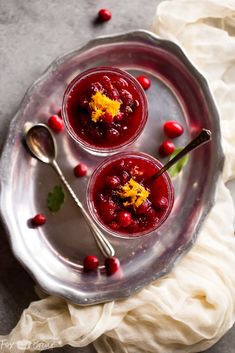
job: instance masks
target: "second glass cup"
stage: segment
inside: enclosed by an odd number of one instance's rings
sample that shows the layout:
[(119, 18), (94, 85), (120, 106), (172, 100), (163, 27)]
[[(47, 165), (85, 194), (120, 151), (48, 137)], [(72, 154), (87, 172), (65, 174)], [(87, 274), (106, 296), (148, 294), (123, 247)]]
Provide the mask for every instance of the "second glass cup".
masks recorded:
[(147, 120), (148, 112), (148, 105), (146, 96), (142, 88), (136, 79), (131, 75), (125, 71), (111, 67), (96, 67), (83, 72), (74, 78), (67, 88), (64, 94), (62, 106), (62, 116), (67, 130), (70, 135), (79, 145), (92, 154), (105, 156), (113, 154), (132, 144), (142, 132)]

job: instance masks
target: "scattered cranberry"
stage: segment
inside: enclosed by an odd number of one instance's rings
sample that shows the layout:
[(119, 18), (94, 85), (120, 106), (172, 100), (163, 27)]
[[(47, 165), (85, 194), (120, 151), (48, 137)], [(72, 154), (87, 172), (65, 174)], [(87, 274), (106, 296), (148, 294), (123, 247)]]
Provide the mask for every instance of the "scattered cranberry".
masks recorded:
[(184, 128), (181, 124), (176, 121), (168, 121), (164, 123), (164, 127), (163, 125), (165, 135), (170, 138), (175, 138), (183, 134), (184, 130)]
[(109, 188), (113, 189), (117, 189), (120, 185), (120, 179), (116, 176), (107, 176), (106, 179), (106, 184)]
[(137, 79), (140, 84), (143, 88), (145, 90), (149, 89), (151, 85), (151, 81), (148, 77), (144, 76), (138, 76)]
[(79, 163), (74, 169), (74, 173), (76, 177), (82, 177), (86, 175), (87, 173), (88, 168), (87, 167), (85, 164), (81, 163)]
[(118, 271), (120, 267), (120, 263), (118, 259), (119, 258), (113, 257), (109, 257), (105, 259), (105, 266), (107, 275), (111, 275)]
[(173, 143), (173, 142), (166, 140), (160, 145), (159, 150), (159, 154), (163, 157), (164, 157), (168, 156), (174, 152), (175, 148), (174, 144)]
[(112, 17), (112, 13), (107, 9), (100, 9), (98, 13), (98, 17), (100, 21), (104, 22), (109, 21)]
[(45, 224), (46, 220), (46, 218), (43, 214), (39, 213), (40, 214), (36, 214), (32, 219), (32, 223), (36, 226), (39, 226)]
[(130, 212), (124, 211), (122, 211), (118, 213), (117, 217), (117, 221), (120, 226), (126, 228), (124, 227), (128, 227), (132, 222), (132, 216)]
[(99, 261), (97, 257), (92, 255), (87, 255), (89, 256), (86, 256), (83, 263), (84, 269), (86, 271), (93, 271), (97, 269), (99, 265)]
[(161, 198), (154, 201), (154, 206), (159, 210), (163, 210), (167, 209), (168, 205), (168, 201), (166, 197), (161, 197)]
[(58, 115), (54, 115), (50, 117), (48, 121), (48, 124), (51, 129), (57, 133), (58, 133), (64, 130), (64, 124), (62, 119)]

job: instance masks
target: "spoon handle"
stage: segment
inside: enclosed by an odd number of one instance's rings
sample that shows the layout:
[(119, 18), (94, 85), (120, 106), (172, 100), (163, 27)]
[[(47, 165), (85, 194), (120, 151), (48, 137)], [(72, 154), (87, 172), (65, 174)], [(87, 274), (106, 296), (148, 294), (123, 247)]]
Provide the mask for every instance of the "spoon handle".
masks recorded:
[(161, 175), (167, 170), (171, 167), (179, 160), (186, 155), (186, 154), (195, 149), (201, 145), (211, 140), (211, 131), (206, 129), (202, 129), (200, 133), (178, 153), (175, 157), (170, 160), (155, 174), (152, 177), (153, 180), (160, 176)]
[(110, 243), (105, 237), (101, 231), (92, 220), (88, 213), (87, 212), (84, 208), (82, 204), (79, 200), (71, 187), (65, 178), (58, 164), (54, 159), (51, 163), (51, 164), (58, 174), (61, 180), (68, 191), (77, 205), (80, 209), (98, 245), (101, 251), (105, 257), (110, 257), (115, 255), (115, 251), (111, 244)]

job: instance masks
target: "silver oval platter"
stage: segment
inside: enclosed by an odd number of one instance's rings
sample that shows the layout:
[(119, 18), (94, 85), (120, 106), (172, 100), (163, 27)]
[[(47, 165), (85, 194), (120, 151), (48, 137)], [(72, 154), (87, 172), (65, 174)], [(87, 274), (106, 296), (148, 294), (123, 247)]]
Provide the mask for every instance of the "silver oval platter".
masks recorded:
[[(152, 281), (169, 272), (182, 255), (191, 248), (195, 241), (200, 227), (214, 202), (216, 183), (223, 165), (223, 157), (218, 114), (206, 80), (193, 66), (179, 47), (172, 42), (160, 39), (149, 32), (140, 30), (119, 35), (99, 38), (91, 41), (81, 48), (54, 61), (48, 69), (28, 90), (16, 115), (12, 121), (1, 159), (1, 213), (14, 254), (45, 291), (83, 305), (103, 302), (127, 297)], [(190, 154), (189, 162), (179, 176), (174, 179), (175, 193), (175, 203), (169, 218), (158, 230), (145, 237), (127, 240), (106, 235), (116, 250), (116, 254), (121, 263), (121, 270), (109, 277), (102, 269), (96, 273), (84, 273), (81, 268), (84, 257), (89, 254), (97, 255), (103, 265), (104, 259), (71, 197), (67, 194), (65, 204), (57, 214), (51, 214), (47, 207), (47, 195), (60, 181), (52, 168), (38, 161), (29, 154), (24, 145), (23, 138), (25, 126), (39, 122), (47, 123), (49, 116), (55, 114), (61, 106), (63, 93), (68, 83), (80, 72), (95, 66), (113, 66), (126, 70), (136, 76), (142, 74), (148, 75), (152, 81), (151, 88), (146, 92), (149, 103), (149, 119), (142, 135), (131, 149), (146, 152), (158, 158), (158, 149), (160, 142), (164, 139), (162, 124), (168, 120), (177, 120), (185, 126), (185, 133), (175, 140), (177, 146), (182, 146), (197, 134), (201, 128), (211, 129), (213, 138), (212, 142), (203, 146)], [(54, 134), (58, 145), (58, 162), (66, 177), (86, 208), (86, 186), (90, 175), (102, 158), (93, 156), (80, 149), (66, 133)], [(38, 212), (46, 213), (47, 223), (39, 228), (31, 228), (29, 220)], [(83, 178), (75, 178), (73, 168), (80, 162), (86, 163), (90, 169), (88, 175)]]

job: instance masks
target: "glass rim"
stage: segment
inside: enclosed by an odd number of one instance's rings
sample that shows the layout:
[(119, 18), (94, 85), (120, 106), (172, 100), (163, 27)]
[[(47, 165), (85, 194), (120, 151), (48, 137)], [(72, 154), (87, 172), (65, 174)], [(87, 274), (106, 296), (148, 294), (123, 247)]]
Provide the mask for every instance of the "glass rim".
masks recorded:
[(102, 220), (94, 210), (95, 210), (92, 194), (93, 188), (96, 177), (102, 172), (103, 168), (120, 159), (127, 157), (139, 157), (152, 162), (160, 168), (164, 165), (160, 161), (149, 154), (143, 152), (133, 151), (127, 151), (125, 152), (121, 152), (107, 158), (97, 165), (90, 178), (88, 182), (87, 189), (86, 197), (87, 201), (88, 209), (92, 217), (97, 224), (110, 235), (120, 238), (125, 239), (134, 239), (149, 235), (160, 227), (165, 221), (168, 217), (173, 207), (174, 203), (174, 187), (169, 173), (166, 170), (162, 175), (166, 183), (169, 197), (169, 202), (168, 207), (164, 215), (156, 225), (150, 229), (144, 231), (132, 233), (131, 234), (115, 231), (108, 227)]
[[(65, 127), (70, 136), (82, 147), (86, 150), (102, 155), (106, 154), (106, 155), (115, 153), (124, 148), (129, 146), (136, 141), (136, 140), (141, 134), (144, 128), (147, 121), (148, 113), (148, 103), (146, 95), (142, 87), (135, 77), (126, 71), (115, 67), (109, 66), (100, 66), (98, 67), (91, 68), (80, 73), (72, 79), (72, 80), (67, 86), (63, 96), (62, 103), (61, 115), (64, 122)], [(89, 75), (93, 74), (97, 71), (98, 72), (102, 71), (107, 72), (118, 73), (123, 76), (127, 76), (137, 90), (142, 104), (142, 116), (141, 121), (135, 133), (125, 142), (116, 146), (112, 147), (99, 147), (91, 144), (87, 142), (77, 135), (71, 125), (68, 118), (66, 106), (67, 100), (69, 95), (72, 90), (76, 85), (79, 80), (83, 79)]]

